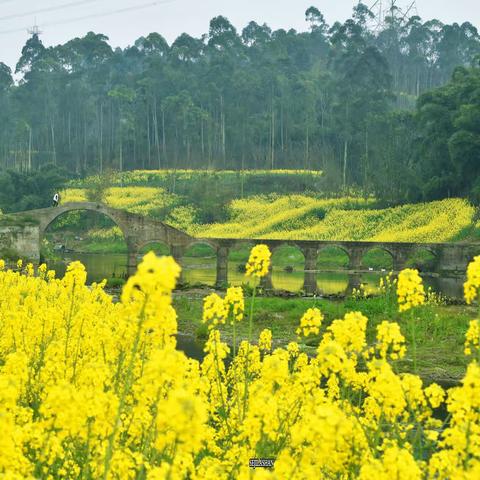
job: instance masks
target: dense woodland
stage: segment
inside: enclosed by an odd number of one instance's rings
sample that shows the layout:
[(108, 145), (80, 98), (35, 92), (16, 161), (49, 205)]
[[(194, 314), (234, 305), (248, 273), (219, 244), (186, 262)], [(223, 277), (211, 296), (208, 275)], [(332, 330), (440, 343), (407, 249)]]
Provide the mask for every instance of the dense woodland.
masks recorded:
[(206, 168), (252, 169), (261, 168), (299, 168), (324, 170), (330, 189), (357, 188), (392, 201), (429, 199), (457, 195), (480, 196), (480, 182), (475, 181), (480, 169), (480, 36), (472, 23), (446, 25), (437, 20), (424, 21), (416, 15), (409, 18), (393, 8), (379, 29), (370, 10), (359, 2), (349, 20), (329, 26), (320, 11), (312, 6), (306, 13), (309, 31), (272, 30), (265, 24), (249, 23), (240, 33), (225, 17), (212, 18), (208, 33), (197, 39), (185, 33), (169, 45), (158, 32), (138, 39), (132, 47), (112, 49), (105, 35), (92, 33), (48, 49), (35, 34), (25, 44), (15, 72), (0, 62), (0, 168), (28, 173), (52, 164), (82, 176), (111, 169)]

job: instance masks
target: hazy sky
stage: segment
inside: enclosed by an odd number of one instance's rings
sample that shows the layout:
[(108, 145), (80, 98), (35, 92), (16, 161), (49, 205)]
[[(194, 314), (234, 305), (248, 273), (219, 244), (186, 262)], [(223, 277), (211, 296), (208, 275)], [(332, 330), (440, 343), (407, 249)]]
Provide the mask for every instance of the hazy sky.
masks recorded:
[[(112, 45), (124, 47), (131, 44), (139, 37), (154, 31), (161, 33), (170, 44), (183, 31), (197, 37), (207, 32), (210, 18), (219, 15), (225, 15), (240, 31), (251, 20), (267, 24), (272, 28), (292, 28), (305, 30), (304, 11), (313, 4), (324, 14), (329, 24), (337, 20), (346, 20), (357, 0), (163, 0), (0, 0), (0, 60), (13, 68), (28, 37), (27, 28), (32, 26), (36, 21), (43, 33), (41, 37), (46, 46), (65, 42), (72, 38), (83, 35), (90, 30), (107, 34)], [(480, 29), (480, 0), (417, 0), (417, 12), (424, 19), (437, 18), (446, 23), (469, 21)], [(398, 5), (405, 6), (412, 2), (407, 0), (398, 0)], [(374, 0), (363, 0), (368, 5), (374, 4)], [(389, 0), (382, 0), (386, 5)]]

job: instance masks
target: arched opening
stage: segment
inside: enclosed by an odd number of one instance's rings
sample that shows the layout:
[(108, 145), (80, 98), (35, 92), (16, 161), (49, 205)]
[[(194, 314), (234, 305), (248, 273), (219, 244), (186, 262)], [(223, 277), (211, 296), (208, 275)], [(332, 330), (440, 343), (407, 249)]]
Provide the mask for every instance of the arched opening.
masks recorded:
[(319, 253), (317, 259), (317, 270), (323, 271), (327, 271), (334, 270), (332, 271), (348, 269), (350, 261), (349, 256), (345, 250), (339, 247), (335, 246), (329, 246), (322, 249)]
[(165, 242), (159, 241), (151, 241), (141, 247), (138, 252), (139, 256), (143, 257), (147, 252), (153, 251), (156, 255), (161, 256), (166, 256), (171, 254), (171, 250), (169, 246)]
[(255, 244), (252, 242), (241, 242), (235, 244), (229, 249), (228, 260), (228, 283), (234, 286), (249, 285), (253, 285), (254, 281), (252, 278), (245, 275), (245, 266), (250, 255), (251, 250)]
[(304, 283), (305, 258), (301, 250), (297, 247), (293, 245), (283, 245), (274, 249), (271, 260), (272, 264), (272, 284), (274, 289), (279, 290), (283, 290), (291, 292), (298, 292), (302, 290)]
[(436, 256), (430, 249), (421, 247), (416, 249), (412, 253), (408, 258), (405, 266), (409, 268), (414, 268), (422, 272), (432, 272), (435, 270), (436, 260)]
[(213, 286), (216, 282), (216, 270), (217, 262), (216, 249), (207, 242), (193, 242), (185, 251), (180, 261), (182, 269), (182, 278), (184, 282), (190, 285), (206, 285)]
[(389, 271), (393, 269), (393, 257), (391, 253), (383, 248), (376, 247), (367, 251), (364, 255), (362, 259), (362, 267), (370, 271)]
[(92, 210), (73, 210), (61, 214), (57, 217), (47, 226), (41, 239), (41, 261), (47, 263), (48, 267), (55, 270), (58, 276), (62, 276), (65, 272), (68, 263), (78, 260), (84, 264), (88, 273), (87, 282), (97, 282), (107, 279), (107, 285), (113, 287), (122, 285), (127, 275), (128, 247), (123, 233), (119, 226), (106, 214)]

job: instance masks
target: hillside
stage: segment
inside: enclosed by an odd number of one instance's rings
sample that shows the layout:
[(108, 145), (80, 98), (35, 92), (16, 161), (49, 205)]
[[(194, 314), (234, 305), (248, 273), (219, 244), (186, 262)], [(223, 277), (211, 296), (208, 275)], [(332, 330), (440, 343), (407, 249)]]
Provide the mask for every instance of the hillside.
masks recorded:
[[(475, 208), (465, 200), (458, 198), (384, 208), (373, 198), (364, 198), (354, 195), (337, 198), (322, 198), (322, 194), (314, 189), (321, 176), (312, 172), (251, 172), (243, 174), (236, 172), (217, 172), (211, 175), (204, 172), (183, 171), (179, 172), (158, 171), (154, 172), (132, 172), (117, 176), (111, 182), (111, 186), (103, 192), (106, 203), (112, 206), (160, 219), (195, 236), (203, 237), (341, 240), (440, 242), (477, 239), (480, 230), (475, 215)], [(63, 201), (85, 201), (91, 197), (93, 180), (88, 179), (82, 182), (75, 182), (62, 194)], [(101, 232), (97, 229), (95, 238), (114, 238), (120, 232)]]

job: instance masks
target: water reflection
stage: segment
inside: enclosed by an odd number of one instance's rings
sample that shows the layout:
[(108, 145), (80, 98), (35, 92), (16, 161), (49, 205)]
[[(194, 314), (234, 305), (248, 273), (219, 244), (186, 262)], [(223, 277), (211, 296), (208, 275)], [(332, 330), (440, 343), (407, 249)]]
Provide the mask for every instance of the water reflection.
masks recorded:
[[(63, 276), (68, 263), (74, 260), (79, 260), (86, 266), (88, 273), (88, 282), (100, 281), (105, 278), (117, 278), (125, 277), (127, 272), (127, 257), (123, 254), (89, 254), (74, 253), (66, 255), (63, 260), (47, 262), (49, 267), (57, 271), (57, 276)], [(344, 294), (352, 284), (361, 285), (370, 293), (375, 294), (378, 290), (379, 279), (387, 272), (366, 272), (354, 275), (340, 271), (317, 272), (316, 276), (318, 291), (324, 295)], [(214, 286), (216, 279), (216, 258), (199, 258), (187, 257), (182, 260), (182, 279), (190, 285), (205, 285)], [(440, 277), (424, 276), (424, 282), (426, 286), (450, 298), (462, 298), (464, 277)], [(296, 292), (302, 290), (304, 282), (304, 272), (299, 268), (290, 273), (279, 267), (273, 267), (272, 282), (275, 289)], [(252, 280), (241, 271), (242, 263), (238, 261), (230, 261), (228, 267), (228, 278), (231, 285), (251, 284)]]

